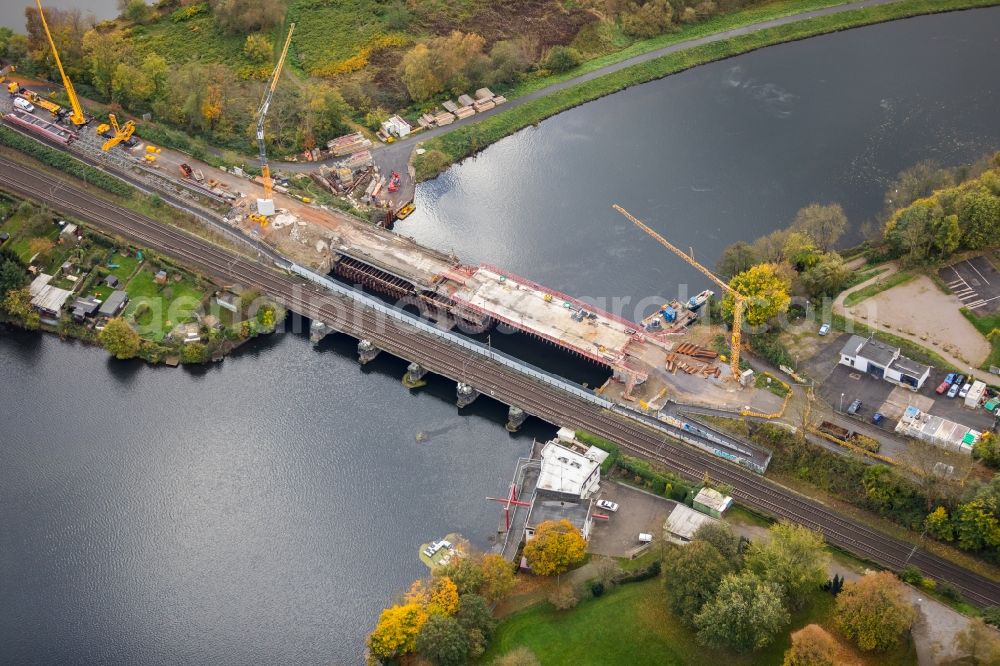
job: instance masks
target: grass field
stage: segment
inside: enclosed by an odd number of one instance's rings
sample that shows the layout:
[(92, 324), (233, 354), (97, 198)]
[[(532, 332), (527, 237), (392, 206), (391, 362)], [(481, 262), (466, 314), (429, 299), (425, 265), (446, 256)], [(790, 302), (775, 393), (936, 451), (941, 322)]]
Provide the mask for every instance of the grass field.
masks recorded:
[[(522, 646), (529, 648), (544, 666), (638, 666), (646, 664), (668, 665), (724, 663), (728, 666), (781, 664), (784, 653), (790, 644), (790, 633), (810, 623), (819, 623), (830, 629), (835, 598), (827, 593), (816, 591), (804, 609), (793, 614), (788, 630), (769, 646), (753, 654), (741, 654), (705, 648), (698, 643), (695, 634), (667, 609), (663, 596), (662, 577), (644, 582), (626, 585), (596, 599), (587, 599), (570, 611), (558, 611), (545, 602), (511, 616), (500, 624), (482, 664)], [(899, 665), (916, 663), (912, 642), (908, 641), (890, 652), (872, 656), (852, 655), (862, 664)]]
[(916, 277), (915, 273), (908, 271), (898, 271), (886, 279), (869, 285), (850, 294), (845, 298), (844, 303), (845, 307), (850, 307), (866, 299), (905, 283)]
[(966, 308), (961, 308), (961, 312), (966, 319), (981, 333), (987, 338), (991, 345), (991, 352), (980, 368), (986, 370), (991, 366), (1000, 366), (1000, 334), (994, 335), (989, 335), (995, 330), (1000, 329), (1000, 312), (982, 316), (974, 314)]
[(425, 142), (426, 154), (415, 157), (414, 164), (418, 181), (432, 178), (456, 161), (476, 153), (496, 141), (516, 131), (581, 104), (635, 85), (667, 76), (706, 63), (723, 59), (772, 45), (851, 28), (915, 15), (998, 4), (998, 0), (901, 0), (895, 3), (834, 14), (796, 22), (713, 43), (705, 44), (657, 58), (553, 93), (490, 117), (478, 123), (467, 125)]
[[(204, 293), (190, 278), (160, 286), (154, 282), (155, 272), (149, 268), (142, 268), (128, 284), (126, 288), (130, 301), (123, 316), (136, 322), (143, 336), (159, 342), (177, 324), (190, 321), (204, 298)], [(136, 317), (137, 312), (142, 305), (147, 305), (140, 317)]]

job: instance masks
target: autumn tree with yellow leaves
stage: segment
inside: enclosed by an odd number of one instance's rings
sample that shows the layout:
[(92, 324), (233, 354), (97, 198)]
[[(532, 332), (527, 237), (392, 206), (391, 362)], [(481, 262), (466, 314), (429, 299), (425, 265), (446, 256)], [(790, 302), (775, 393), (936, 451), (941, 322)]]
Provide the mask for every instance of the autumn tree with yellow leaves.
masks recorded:
[(586, 548), (586, 542), (578, 529), (567, 519), (542, 522), (537, 528), (533, 537), (524, 548), (524, 554), (532, 571), (537, 574), (544, 576), (561, 575), (584, 559)]

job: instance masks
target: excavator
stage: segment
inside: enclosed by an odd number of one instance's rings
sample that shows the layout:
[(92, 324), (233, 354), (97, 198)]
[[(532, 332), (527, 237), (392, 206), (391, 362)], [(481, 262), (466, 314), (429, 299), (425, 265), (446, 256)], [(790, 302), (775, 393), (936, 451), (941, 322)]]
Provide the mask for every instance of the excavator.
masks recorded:
[(271, 177), (267, 158), (264, 131), (265, 119), (282, 69), (287, 55), (294, 30), (296, 24), (292, 23), (290, 27), (279, 59), (272, 74), (263, 99), (257, 113), (256, 139), (258, 145), (264, 191), (264, 197), (257, 199), (257, 212), (248, 216), (250, 220), (263, 226), (267, 224), (268, 217), (275, 214), (273, 198), (273, 181)]
[(96, 128), (97, 134), (106, 137), (107, 139), (102, 146), (102, 150), (106, 152), (115, 146), (121, 143), (128, 144), (135, 130), (135, 124), (132, 120), (128, 120), (124, 125), (119, 125), (116, 115), (112, 113), (108, 115), (110, 124), (101, 124)]

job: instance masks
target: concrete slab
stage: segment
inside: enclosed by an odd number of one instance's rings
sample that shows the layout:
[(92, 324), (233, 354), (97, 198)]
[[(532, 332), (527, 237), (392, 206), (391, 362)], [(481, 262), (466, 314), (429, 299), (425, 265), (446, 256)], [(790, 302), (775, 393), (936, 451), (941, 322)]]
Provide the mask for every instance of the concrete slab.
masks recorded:
[[(615, 513), (610, 513), (609, 521), (595, 520), (588, 549), (592, 553), (616, 557), (627, 557), (639, 544), (637, 535), (641, 532), (654, 535), (654, 543), (662, 541), (662, 529), (664, 521), (677, 503), (630, 486), (609, 480), (602, 480), (599, 499), (608, 499), (619, 504), (619, 510)], [(598, 513), (609, 513), (605, 511), (594, 508)]]

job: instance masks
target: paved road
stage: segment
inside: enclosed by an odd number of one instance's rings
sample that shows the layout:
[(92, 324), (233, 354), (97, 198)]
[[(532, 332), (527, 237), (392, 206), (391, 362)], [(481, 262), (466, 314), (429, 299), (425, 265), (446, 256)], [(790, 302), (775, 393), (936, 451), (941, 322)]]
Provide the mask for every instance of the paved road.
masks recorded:
[(395, 320), (388, 320), (349, 298), (319, 288), (179, 230), (110, 203), (72, 185), (53, 182), (47, 175), (6, 158), (0, 158), (0, 187), (18, 196), (45, 202), (50, 208), (169, 255), (197, 270), (226, 281), (254, 285), (295, 312), (359, 339), (368, 339), (388, 353), (417, 362), (433, 372), (455, 379), (460, 378), (484, 394), (506, 404), (518, 405), (531, 414), (556, 425), (578, 427), (621, 444), (624, 451), (657, 462), (688, 479), (698, 481), (707, 472), (715, 481), (729, 485), (736, 500), (747, 506), (821, 531), (828, 541), (863, 557), (898, 570), (910, 562), (932, 578), (954, 584), (969, 599), (978, 605), (1000, 605), (1000, 584), (900, 540), (884, 535), (813, 500), (709, 454), (676, 443), (659, 430), (618, 413), (605, 410), (578, 396), (552, 388), (487, 358), (459, 348)]
[[(393, 143), (376, 146), (376, 150), (383, 154), (379, 162), (389, 168), (401, 171), (405, 169), (412, 149), (417, 142), (422, 142), (461, 127), (479, 122), (484, 119), (552, 93), (670, 54), (697, 46), (720, 41), (770, 28), (784, 25), (807, 19), (868, 7), (895, 3), (899, 0), (861, 0), (831, 7), (789, 15), (752, 24), (673, 44), (637, 55), (599, 68), (572, 78), (554, 83), (522, 96), (510, 100), (506, 103), (491, 110), (458, 120), (449, 125), (425, 130)], [(281, 162), (275, 167), (286, 171), (295, 172), (309, 171), (317, 168), (322, 162)]]

